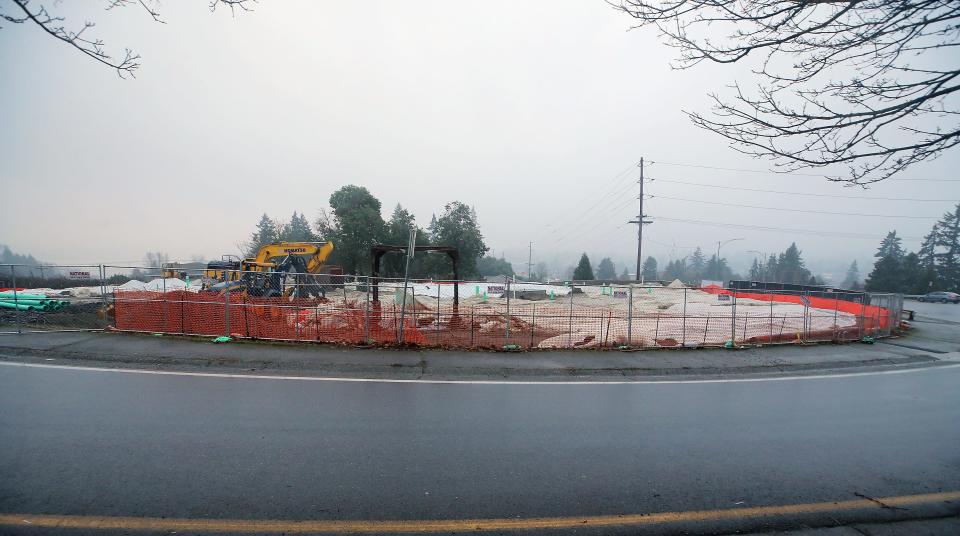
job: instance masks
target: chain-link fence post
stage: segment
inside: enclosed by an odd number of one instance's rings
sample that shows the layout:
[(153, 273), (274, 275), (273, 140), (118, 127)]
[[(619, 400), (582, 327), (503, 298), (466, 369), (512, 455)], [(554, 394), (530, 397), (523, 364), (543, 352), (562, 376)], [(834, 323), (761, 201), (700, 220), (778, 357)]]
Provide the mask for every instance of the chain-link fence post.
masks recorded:
[(687, 288), (683, 288), (683, 297), (682, 330), (683, 329), (681, 346), (686, 348), (686, 335), (687, 327), (686, 329), (687, 313)]
[(735, 292), (731, 291), (731, 339), (730, 341), (731, 345), (736, 346), (736, 308), (737, 298)]
[(370, 293), (371, 279), (368, 275), (366, 282), (365, 310), (364, 319), (364, 344), (369, 344), (370, 313)]
[(866, 319), (867, 311), (867, 292), (860, 292), (860, 338), (862, 340), (867, 331), (865, 331), (867, 318)]
[(106, 288), (105, 267), (101, 264), (99, 267), (100, 278), (101, 294), (101, 300), (104, 311), (107, 304), (106, 297)]
[[(878, 303), (875, 307), (876, 315), (875, 314), (874, 327), (873, 336), (877, 338), (880, 334), (880, 312), (881, 308)], [(882, 301), (878, 299), (878, 302)]]
[(633, 287), (631, 284), (628, 291), (628, 304), (627, 319), (628, 323), (627, 330), (627, 345), (631, 347), (633, 342), (632, 333), (633, 309)]
[(20, 315), (19, 303), (17, 286), (16, 273), (16, 267), (13, 265), (10, 266), (11, 271), (14, 302), (15, 322), (17, 329), (17, 333), (22, 334)]
[(707, 338), (711, 315), (711, 314), (708, 310), (707, 315), (705, 322), (704, 333), (702, 342), (701, 346), (705, 346)]
[(571, 283), (569, 293), (569, 302), (568, 325), (568, 347), (573, 348), (572, 339), (572, 327), (573, 305), (573, 286)]
[[(225, 285), (224, 302), (225, 306), (224, 311), (225, 329), (224, 336), (229, 337), (231, 332), (230, 325), (231, 327), (230, 310), (230, 289), (229, 285)], [(299, 338), (299, 329), (300, 319), (295, 317), (296, 326), (297, 324), (298, 340)]]
[[(165, 275), (162, 279), (163, 313), (163, 321), (161, 331), (164, 332), (169, 332), (169, 309), (168, 296), (166, 286), (166, 279)], [(181, 300), (184, 298), (181, 296)]]
[(658, 310), (656, 314), (655, 327), (655, 333), (653, 341), (655, 347), (659, 347), (658, 337), (659, 339), (659, 326), (661, 313)]
[(506, 310), (505, 337), (504, 346), (509, 345), (510, 329), (510, 315), (511, 295), (510, 280), (511, 279), (507, 278), (506, 283), (506, 297), (507, 295)]
[(103, 329), (107, 328), (109, 324), (109, 317), (107, 314), (106, 285), (105, 268), (102, 264), (98, 266), (100, 278), (101, 296), (101, 306), (104, 322)]
[(532, 348), (534, 344), (535, 331), (536, 323), (536, 305), (535, 302), (532, 306), (532, 318), (531, 325), (530, 342), (529, 346)]
[(801, 342), (807, 342), (809, 339), (810, 315), (809, 306), (809, 301), (807, 297), (808, 293), (807, 291), (803, 291), (801, 295), (802, 295), (803, 299), (803, 313), (801, 337)]
[(835, 342), (839, 340), (838, 316), (839, 300), (835, 294), (835, 308), (833, 322), (833, 337), (832, 337)]
[(768, 344), (773, 344), (774, 341), (773, 336), (773, 319), (774, 299), (775, 295), (771, 291), (767, 291), (770, 299), (769, 316), (769, 337)]

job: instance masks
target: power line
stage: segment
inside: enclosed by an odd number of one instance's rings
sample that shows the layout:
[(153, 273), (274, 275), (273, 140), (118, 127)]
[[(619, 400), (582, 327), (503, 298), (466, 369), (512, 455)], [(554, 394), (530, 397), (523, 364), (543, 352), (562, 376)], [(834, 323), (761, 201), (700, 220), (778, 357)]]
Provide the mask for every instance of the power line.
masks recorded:
[[(701, 220), (695, 220), (675, 218), (671, 218), (663, 216), (657, 216), (660, 220), (673, 222), (693, 224), (707, 226), (753, 230), (779, 232), (784, 232), (807, 235), (862, 239), (879, 240), (884, 237), (859, 233), (850, 233), (801, 229), (797, 229), (739, 224)], [(905, 240), (920, 240), (920, 237), (900, 237)]]
[[(594, 230), (604, 224), (609, 224), (613, 222), (606, 218), (598, 218), (596, 222), (590, 227), (581, 227), (581, 228), (565, 234), (556, 239), (556, 244), (564, 240), (570, 240), (581, 237), (585, 234)], [(609, 214), (622, 210), (632, 203), (636, 201), (636, 199), (632, 197), (627, 197), (624, 201), (611, 207), (607, 207), (605, 212)]]
[(560, 235), (560, 240), (567, 235), (577, 232), (577, 230), (570, 230), (582, 221), (592, 212), (601, 206), (604, 201), (615, 199), (628, 191), (634, 184), (628, 180), (631, 176), (629, 172), (634, 169), (637, 163), (632, 164), (614, 176), (611, 180), (613, 183), (609, 191), (595, 200), (594, 203), (574, 216), (566, 219), (559, 227), (553, 228), (551, 233), (551, 238), (557, 235), (558, 231), (565, 230), (569, 231)]
[[(724, 167), (685, 163), (658, 161), (652, 161), (651, 164), (656, 164), (706, 169), (725, 171), (745, 172), (772, 175), (806, 176), (811, 177), (826, 178), (826, 175), (821, 174), (794, 172), (782, 172), (774, 171)], [(938, 178), (934, 179), (922, 178), (895, 178), (883, 179), (890, 181), (918, 181), (941, 182), (960, 182), (960, 178)]]
[(672, 179), (667, 179), (657, 178), (656, 181), (669, 183), (723, 189), (767, 193), (782, 194), (800, 196), (848, 199), (877, 200), (892, 201), (927, 202), (946, 202), (955, 203), (958, 201), (945, 199), (930, 199), (908, 198), (883, 197), (869, 196), (848, 196), (832, 194), (827, 194), (807, 193), (773, 190), (755, 188), (739, 187), (690, 182)]
[(782, 211), (804, 213), (831, 215), (853, 216), (864, 217), (874, 217), (912, 219), (937, 220), (937, 217), (927, 216), (892, 215), (886, 214), (854, 213), (812, 210), (762, 206), (720, 202), (699, 200), (659, 195), (655, 195), (658, 198), (705, 204), (743, 208)]
[[(571, 236), (582, 234), (583, 228), (581, 224), (589, 222), (591, 215), (596, 213), (598, 209), (605, 213), (611, 212), (609, 204), (615, 202), (630, 191), (634, 185), (632, 181), (626, 180), (632, 178), (628, 172), (635, 166), (630, 166), (629, 168), (621, 172), (616, 177), (622, 177), (615, 181), (611, 189), (605, 194), (596, 199), (593, 204), (575, 216), (566, 219), (558, 226), (547, 230), (549, 234), (545, 237), (556, 239), (558, 242)], [(632, 195), (623, 199), (633, 199)], [(621, 208), (622, 203), (616, 208)]]

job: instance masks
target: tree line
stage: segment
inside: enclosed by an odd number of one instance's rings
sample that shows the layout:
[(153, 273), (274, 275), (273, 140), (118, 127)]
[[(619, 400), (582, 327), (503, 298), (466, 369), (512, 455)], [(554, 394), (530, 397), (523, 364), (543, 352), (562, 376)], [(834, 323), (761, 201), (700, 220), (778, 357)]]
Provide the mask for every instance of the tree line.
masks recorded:
[(941, 290), (956, 291), (960, 286), (960, 203), (950, 212), (945, 213), (924, 238), (917, 252), (907, 252), (902, 246), (902, 240), (895, 230), (888, 233), (881, 243), (875, 255), (877, 260), (865, 283), (866, 290), (918, 294)]
[[(439, 215), (434, 214), (426, 228), (419, 227), (413, 214), (397, 203), (388, 220), (382, 219), (381, 202), (363, 186), (347, 185), (334, 192), (329, 199), (330, 211), (322, 210), (312, 226), (303, 213), (294, 212), (288, 223), (277, 222), (264, 213), (244, 248), (248, 256), (253, 256), (262, 245), (279, 241), (333, 241), (334, 249), (327, 263), (341, 266), (346, 274), (369, 274), (371, 270), (370, 247), (379, 243), (403, 246), (408, 244), (411, 229), (416, 229), (416, 245), (445, 245), (457, 247), (459, 254), (460, 278), (475, 278), (490, 270), (514, 273), (506, 260), (483, 257), (488, 250), (479, 227), (476, 210), (458, 200), (447, 203)], [(452, 278), (452, 265), (447, 255), (442, 253), (423, 253), (415, 255), (410, 267), (410, 276), (416, 278)], [(401, 254), (386, 254), (382, 260), (380, 275), (388, 277), (402, 277), (405, 269), (405, 256)]]
[[(696, 247), (691, 255), (669, 261), (661, 271), (655, 257), (648, 256), (642, 264), (641, 276), (644, 281), (666, 280), (671, 281), (676, 279), (689, 284), (698, 284), (704, 280), (727, 281), (744, 278), (740, 274), (733, 271), (725, 258), (712, 255), (708, 258), (700, 247)], [(809, 285), (823, 285), (823, 280), (815, 276), (806, 267), (801, 252), (794, 242), (783, 252), (771, 254), (767, 259), (754, 259), (748, 274), (749, 280)], [(588, 255), (584, 251), (572, 274), (572, 280), (627, 280), (632, 279), (625, 266), (618, 278), (612, 259), (604, 257), (594, 271)]]

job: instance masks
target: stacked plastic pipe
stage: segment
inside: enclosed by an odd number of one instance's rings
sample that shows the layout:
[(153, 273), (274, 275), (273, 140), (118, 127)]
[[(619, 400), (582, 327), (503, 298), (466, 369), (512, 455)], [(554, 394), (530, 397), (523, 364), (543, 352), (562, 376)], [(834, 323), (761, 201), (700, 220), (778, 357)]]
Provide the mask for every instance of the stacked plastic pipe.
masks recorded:
[(62, 300), (50, 299), (43, 295), (8, 292), (0, 292), (0, 308), (9, 309), (16, 309), (26, 311), (50, 311), (57, 310), (69, 305), (69, 302)]

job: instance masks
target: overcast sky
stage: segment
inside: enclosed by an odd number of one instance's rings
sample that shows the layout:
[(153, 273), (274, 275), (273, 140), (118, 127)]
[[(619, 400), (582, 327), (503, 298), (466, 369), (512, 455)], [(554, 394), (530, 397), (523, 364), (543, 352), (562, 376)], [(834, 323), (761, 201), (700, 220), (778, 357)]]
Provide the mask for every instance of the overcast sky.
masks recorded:
[[(129, 46), (143, 57), (136, 79), (126, 80), (29, 24), (0, 27), (0, 77), (3, 107), (0, 135), (0, 179), (5, 207), (0, 213), (0, 242), (49, 262), (130, 262), (155, 249), (179, 258), (235, 253), (262, 213), (285, 219), (298, 210), (314, 220), (334, 189), (349, 183), (366, 186), (384, 204), (384, 218), (398, 202), (412, 211), (422, 226), (451, 199), (474, 205), (488, 246), (521, 268), (532, 240), (534, 260), (569, 266), (583, 250), (595, 260), (611, 255), (619, 270), (636, 256), (636, 227), (624, 223), (637, 213), (636, 161), (645, 157), (650, 178), (647, 212), (657, 221), (645, 229), (644, 251), (664, 261), (689, 254), (696, 245), (715, 252), (718, 239), (745, 238), (723, 247), (737, 269), (744, 269), (755, 251), (780, 251), (795, 240), (816, 272), (831, 272), (857, 258), (865, 275), (881, 236), (896, 228), (912, 250), (937, 218), (960, 199), (960, 182), (889, 181), (863, 192), (812, 177), (724, 171), (665, 163), (766, 170), (769, 164), (734, 153), (719, 137), (692, 126), (681, 110), (706, 110), (707, 93), (737, 79), (750, 80), (742, 67), (700, 66), (689, 72), (669, 69), (673, 54), (650, 29), (627, 31), (633, 20), (598, 0), (536, 2), (302, 2), (263, 0), (250, 13), (208, 12), (205, 2), (164, 2), (161, 25), (133, 6), (104, 13), (94, 1), (53, 6), (70, 24), (90, 20), (112, 53)], [(959, 178), (960, 150), (914, 168), (900, 178)], [(804, 197), (737, 190), (728, 187), (858, 196), (934, 198), (942, 203)], [(704, 225), (660, 218), (866, 235), (858, 238)], [(883, 217), (824, 215), (712, 205), (690, 200), (793, 209), (888, 215)], [(668, 180), (725, 187), (683, 185)]]

